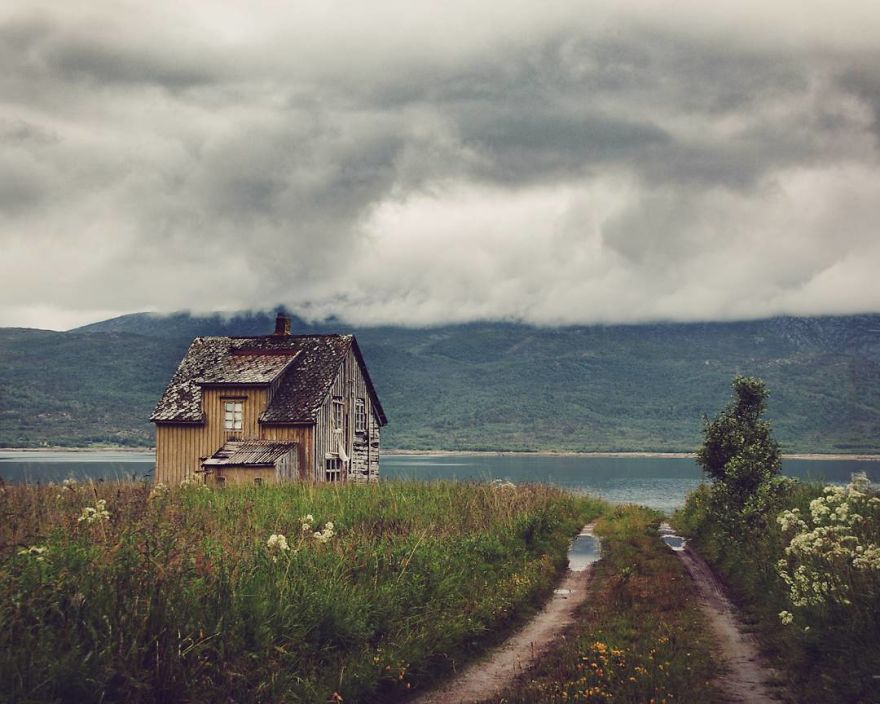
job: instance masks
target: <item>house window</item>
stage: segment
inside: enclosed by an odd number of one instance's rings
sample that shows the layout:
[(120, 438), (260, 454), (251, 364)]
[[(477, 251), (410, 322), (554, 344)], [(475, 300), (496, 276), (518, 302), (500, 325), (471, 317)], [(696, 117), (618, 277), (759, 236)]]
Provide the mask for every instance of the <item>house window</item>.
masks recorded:
[(338, 396), (333, 396), (333, 430), (340, 429), (344, 430), (344, 419), (345, 415), (344, 410), (344, 403), (342, 397)]
[(243, 426), (243, 401), (224, 401), (224, 429), (230, 431), (241, 430)]
[(342, 463), (338, 457), (328, 457), (325, 461), (325, 480), (329, 482), (337, 482), (340, 480)]
[(355, 432), (364, 432), (367, 430), (365, 400), (362, 398), (357, 398), (354, 405), (355, 423)]

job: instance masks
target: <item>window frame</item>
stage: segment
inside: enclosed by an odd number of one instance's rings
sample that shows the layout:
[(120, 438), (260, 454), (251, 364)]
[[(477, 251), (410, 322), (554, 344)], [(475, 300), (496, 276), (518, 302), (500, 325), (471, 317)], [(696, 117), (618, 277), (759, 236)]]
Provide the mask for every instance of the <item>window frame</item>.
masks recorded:
[(333, 430), (341, 429), (345, 433), (345, 403), (342, 396), (333, 396), (332, 401), (332, 407), (331, 411), (332, 415)]
[(361, 397), (356, 397), (354, 404), (354, 428), (356, 433), (363, 433), (367, 431), (367, 422), (366, 403), (365, 399)]
[[(245, 398), (220, 398), (223, 405), (223, 429), (227, 432), (241, 432), (244, 428), (244, 410)], [(230, 406), (233, 408), (230, 412)], [(236, 420), (236, 414), (239, 416)], [(236, 422), (239, 424), (236, 428)], [(232, 425), (228, 425), (231, 421)]]
[(342, 479), (342, 460), (338, 457), (325, 457), (324, 481), (331, 483), (339, 483)]

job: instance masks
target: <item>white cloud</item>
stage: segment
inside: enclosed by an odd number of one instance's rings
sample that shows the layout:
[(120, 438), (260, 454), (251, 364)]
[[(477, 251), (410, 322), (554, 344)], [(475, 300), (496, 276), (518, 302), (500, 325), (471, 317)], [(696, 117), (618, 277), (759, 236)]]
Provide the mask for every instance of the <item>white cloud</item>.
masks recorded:
[(260, 308), (282, 303), (313, 316), (336, 315), (357, 322), (422, 324), (492, 318), (548, 323), (722, 318), (880, 310), (880, 296), (871, 276), (880, 261), (875, 215), (880, 196), (877, 144), (880, 116), (880, 7), (873, 3), (641, 2), (369, 3), (203, 3), (34, 3), (0, 10), (0, 274), (0, 324), (59, 327), (115, 312)]

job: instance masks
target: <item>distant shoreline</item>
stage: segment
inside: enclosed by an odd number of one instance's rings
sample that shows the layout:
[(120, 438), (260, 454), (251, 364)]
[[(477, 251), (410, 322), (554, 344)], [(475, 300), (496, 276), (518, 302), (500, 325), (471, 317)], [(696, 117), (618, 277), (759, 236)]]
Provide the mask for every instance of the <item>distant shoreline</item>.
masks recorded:
[[(381, 454), (385, 456), (462, 457), (468, 456), (529, 457), (637, 458), (678, 459), (693, 459), (696, 454), (692, 452), (672, 452), (632, 451), (610, 452), (599, 451), (591, 452), (563, 451), (511, 451), (421, 450), (381, 449)], [(114, 453), (118, 454), (137, 453), (154, 453), (156, 448), (108, 447), (29, 447), (25, 448), (0, 448), (0, 452), (25, 453), (54, 452), (83, 453)], [(827, 460), (880, 462), (880, 454), (806, 453), (783, 453), (783, 459), (794, 460), (818, 461)]]
[[(430, 457), (481, 456), (522, 456), (555, 457), (612, 458), (648, 458), (671, 459), (695, 459), (695, 452), (627, 451), (614, 452), (606, 451), (590, 451), (586, 452), (568, 451), (468, 451), (446, 450), (406, 450), (391, 449), (381, 451), (384, 456), (405, 456), (410, 455)], [(841, 460), (864, 461), (880, 461), (880, 454), (805, 453), (783, 453), (783, 459), (806, 460)]]

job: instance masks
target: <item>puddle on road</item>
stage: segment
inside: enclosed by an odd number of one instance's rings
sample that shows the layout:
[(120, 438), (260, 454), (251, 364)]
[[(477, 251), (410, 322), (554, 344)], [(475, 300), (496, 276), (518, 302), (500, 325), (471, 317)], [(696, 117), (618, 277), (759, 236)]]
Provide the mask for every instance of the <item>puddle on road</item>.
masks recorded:
[(601, 555), (601, 546), (599, 538), (593, 535), (587, 534), (580, 534), (575, 538), (570, 547), (568, 554), (569, 569), (574, 572), (583, 571), (591, 564), (600, 559)]
[(683, 537), (675, 535), (665, 535), (661, 537), (665, 543), (674, 551), (683, 551), (686, 546), (686, 541)]
[(662, 540), (668, 546), (674, 551), (684, 551), (687, 543), (686, 539), (675, 534), (672, 528), (668, 523), (664, 522), (660, 526), (658, 531)]

